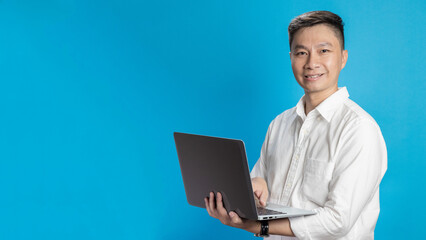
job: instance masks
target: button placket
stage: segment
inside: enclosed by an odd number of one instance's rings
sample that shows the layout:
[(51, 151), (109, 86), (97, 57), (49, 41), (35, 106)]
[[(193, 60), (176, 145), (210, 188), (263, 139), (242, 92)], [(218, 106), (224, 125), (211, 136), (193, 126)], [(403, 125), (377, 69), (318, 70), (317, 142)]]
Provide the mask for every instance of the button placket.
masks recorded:
[(316, 116), (315, 117), (314, 111), (313, 113), (308, 115), (308, 116), (303, 123), (299, 132), (299, 136), (295, 152), (294, 153), (291, 162), (288, 174), (286, 179), (286, 183), (284, 187), (283, 191), (281, 195), (281, 200), (280, 202), (285, 205), (288, 205), (290, 197), (291, 191), (293, 187), (300, 159), (303, 144), (305, 143), (311, 129), (313, 121), (314, 120)]
[(291, 190), (293, 186), (294, 181), (297, 170), (298, 165), (300, 157), (300, 146), (301, 145), (297, 146), (296, 151), (293, 156), (291, 162), (290, 168), (288, 173), (285, 186), (281, 197), (282, 201), (281, 201), (283, 205), (288, 205), (289, 200), (290, 196)]

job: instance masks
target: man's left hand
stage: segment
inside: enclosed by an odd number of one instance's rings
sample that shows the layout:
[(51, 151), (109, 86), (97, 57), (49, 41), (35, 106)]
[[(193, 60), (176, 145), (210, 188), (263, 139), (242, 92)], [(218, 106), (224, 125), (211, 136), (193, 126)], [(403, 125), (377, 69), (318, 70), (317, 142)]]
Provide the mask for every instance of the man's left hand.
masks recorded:
[(216, 195), (216, 199), (213, 192), (210, 192), (210, 196), (204, 199), (207, 210), (210, 216), (218, 219), (224, 224), (233, 227), (240, 228), (253, 233), (257, 233), (260, 232), (260, 222), (252, 220), (244, 219), (240, 218), (236, 212), (232, 211), (228, 213), (226, 209), (224, 208), (223, 203), (222, 195), (219, 191)]

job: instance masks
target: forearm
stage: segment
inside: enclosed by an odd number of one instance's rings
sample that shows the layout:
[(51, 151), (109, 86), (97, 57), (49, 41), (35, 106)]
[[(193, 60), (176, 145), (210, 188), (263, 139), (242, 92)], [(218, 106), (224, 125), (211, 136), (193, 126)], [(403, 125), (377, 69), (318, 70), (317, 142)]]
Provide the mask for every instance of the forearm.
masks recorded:
[(276, 235), (290, 236), (294, 237), (295, 236), (292, 230), (290, 224), (290, 222), (287, 217), (282, 219), (278, 219), (269, 221), (269, 234)]

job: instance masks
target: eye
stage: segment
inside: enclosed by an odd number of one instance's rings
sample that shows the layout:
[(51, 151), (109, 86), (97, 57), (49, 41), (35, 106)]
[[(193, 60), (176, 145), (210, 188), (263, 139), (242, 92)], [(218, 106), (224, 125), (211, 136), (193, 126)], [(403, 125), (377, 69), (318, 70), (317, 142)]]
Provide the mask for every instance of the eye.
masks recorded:
[(296, 56), (308, 55), (307, 54), (306, 52), (296, 52)]
[(323, 49), (319, 52), (324, 53), (326, 53), (331, 51), (327, 49)]

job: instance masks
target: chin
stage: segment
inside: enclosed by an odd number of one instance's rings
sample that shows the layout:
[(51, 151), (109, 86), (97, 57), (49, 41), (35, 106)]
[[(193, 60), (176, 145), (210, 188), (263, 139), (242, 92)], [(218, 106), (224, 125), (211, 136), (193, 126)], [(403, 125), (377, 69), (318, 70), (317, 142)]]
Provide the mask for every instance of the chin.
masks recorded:
[(316, 92), (320, 91), (324, 89), (325, 88), (320, 85), (321, 84), (316, 84), (308, 83), (306, 85), (305, 83), (303, 87), (306, 92)]

